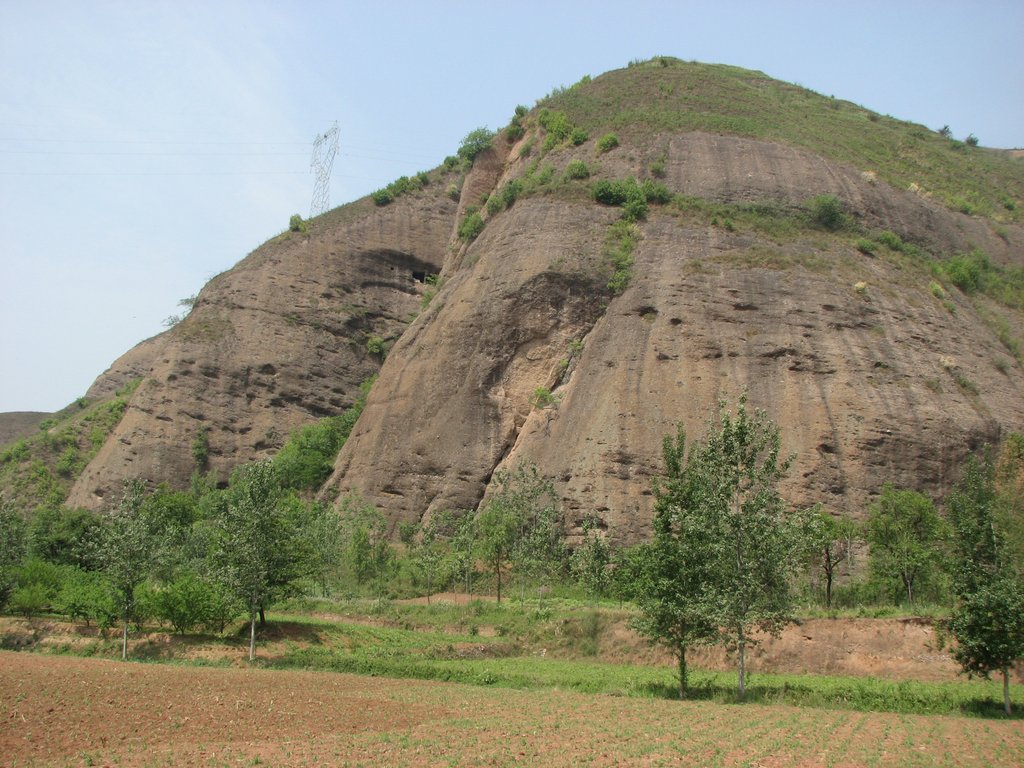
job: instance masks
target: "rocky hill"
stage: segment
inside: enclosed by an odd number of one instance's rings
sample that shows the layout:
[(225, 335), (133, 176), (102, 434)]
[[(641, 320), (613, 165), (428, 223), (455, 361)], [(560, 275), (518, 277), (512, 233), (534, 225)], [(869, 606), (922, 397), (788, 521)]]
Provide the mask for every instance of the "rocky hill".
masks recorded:
[(120, 422), (69, 490), (69, 505), (95, 507), (128, 476), (183, 486), (196, 468), (225, 476), (234, 465), (274, 452), (294, 427), (348, 407), (366, 378), (379, 371), (379, 378), (322, 494), (326, 498), (356, 490), (397, 521), (480, 504), (495, 471), (525, 460), (555, 479), (571, 527), (595, 511), (617, 540), (633, 541), (649, 533), (652, 476), (659, 472), (661, 439), (681, 423), (696, 438), (721, 398), (733, 401), (744, 391), (781, 426), (785, 449), (797, 457), (783, 494), (795, 505), (816, 501), (857, 517), (885, 481), (939, 495), (949, 487), (966, 452), (1024, 424), (1024, 389), (1019, 342), (1024, 325), (1024, 162), (1003, 152), (960, 144), (931, 131), (744, 70), (658, 59), (558, 90), (515, 118), (472, 162), (452, 158), (437, 169), (329, 213), (267, 243), (204, 287), (191, 314), (176, 327), (124, 354), (87, 393), (99, 401), (141, 378)]

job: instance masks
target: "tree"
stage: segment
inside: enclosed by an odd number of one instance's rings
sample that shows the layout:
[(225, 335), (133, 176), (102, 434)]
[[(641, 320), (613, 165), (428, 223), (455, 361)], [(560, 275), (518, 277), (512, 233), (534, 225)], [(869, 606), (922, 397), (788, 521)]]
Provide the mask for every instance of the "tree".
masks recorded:
[(88, 569), (97, 567), (96, 557), (98, 550), (102, 519), (97, 515), (85, 509), (69, 509), (62, 507), (42, 507), (35, 515), (29, 528), (28, 543), (30, 554), (56, 564), (72, 565)]
[(151, 569), (156, 540), (149, 521), (142, 511), (144, 486), (139, 479), (126, 481), (121, 501), (102, 522), (99, 549), (99, 561), (108, 580), (116, 613), (122, 624), (122, 660), (127, 659), (127, 649), (129, 624), (136, 616), (135, 591), (146, 579)]
[(678, 572), (678, 582), (663, 585), (653, 592), (666, 604), (660, 611), (681, 614), (687, 632), (681, 638), (690, 642), (710, 640), (710, 627), (718, 628), (714, 639), (737, 652), (739, 697), (744, 696), (746, 648), (755, 642), (750, 635), (756, 630), (777, 634), (791, 619), (792, 599), (789, 582), (801, 541), (798, 529), (786, 514), (777, 486), (792, 460), (780, 460), (780, 432), (763, 411), (748, 413), (744, 394), (734, 417), (722, 404), (704, 442), (685, 453), (685, 435), (680, 432), (674, 442), (667, 438), (664, 448), (668, 478), (656, 493), (660, 514), (653, 554), (648, 557), (645, 579), (656, 584)]
[(25, 556), (25, 527), (22, 519), (15, 509), (12, 501), (4, 499), (0, 501), (0, 609), (4, 606), (15, 582), (15, 572)]
[(389, 540), (386, 522), (382, 514), (371, 504), (366, 503), (356, 494), (351, 494), (342, 501), (340, 513), (343, 533), (342, 537), (345, 542), (352, 573), (358, 585), (372, 584), (378, 600), (384, 597), (384, 582), (394, 566), (394, 553)]
[(450, 547), (449, 542), (455, 529), (455, 520), (450, 512), (440, 512), (431, 515), (428, 520), (417, 527), (418, 536), (410, 537), (409, 547), (413, 562), (425, 579), (427, 605), (429, 605), (435, 581)]
[(756, 629), (776, 635), (792, 620), (792, 597), (789, 580), (797, 561), (795, 556), (802, 544), (798, 529), (786, 515), (777, 486), (792, 462), (792, 457), (780, 459), (780, 432), (764, 412), (747, 413), (745, 394), (734, 417), (721, 408), (718, 425), (706, 439), (703, 455), (705, 522), (707, 531), (714, 532), (709, 542), (713, 569), (710, 594), (712, 611), (718, 620), (724, 642), (738, 652), (739, 696), (743, 696), (745, 688), (745, 648), (751, 643), (750, 632)]
[(453, 530), (451, 540), (451, 566), (454, 572), (464, 582), (466, 595), (471, 597), (473, 593), (473, 577), (475, 570), (479, 536), (477, 516), (471, 511), (467, 510), (458, 513), (451, 513), (453, 518)]
[(458, 156), (464, 159), (470, 163), (480, 154), (490, 148), (494, 134), (485, 127), (481, 127), (472, 131), (464, 137), (457, 152)]
[(932, 501), (922, 494), (908, 490), (897, 490), (886, 483), (878, 501), (871, 506), (866, 526), (866, 536), (870, 549), (870, 567), (876, 577), (889, 582), (897, 580), (909, 603), (913, 603), (924, 585), (935, 581), (941, 561), (940, 545), (947, 536), (948, 528), (936, 511)]
[(849, 518), (833, 516), (817, 504), (804, 513), (802, 524), (810, 563), (815, 570), (820, 570), (825, 580), (826, 607), (831, 610), (834, 583), (840, 565), (849, 559), (858, 529), (856, 522)]
[(997, 671), (1002, 673), (1004, 711), (1010, 715), (1009, 671), (1013, 663), (1024, 656), (1024, 582), (1019, 561), (1012, 556), (1002, 521), (1010, 517), (1019, 517), (1019, 497), (1015, 494), (1002, 494), (997, 483), (995, 462), (987, 451), (981, 458), (970, 458), (961, 483), (947, 501), (953, 532), (954, 553), (953, 586), (957, 601), (948, 625), (957, 642), (953, 654), (965, 672), (986, 677)]
[(218, 509), (214, 559), (219, 577), (228, 589), (246, 609), (250, 623), (249, 661), (255, 659), (255, 627), (260, 613), (279, 587), (290, 582), (302, 572), (296, 550), (297, 533), (286, 518), (283, 494), (276, 480), (276, 474), (270, 461), (262, 461), (241, 470), (232, 478), (225, 503)]
[(336, 577), (342, 563), (343, 555), (343, 537), (340, 517), (336, 511), (328, 505), (317, 502), (307, 506), (299, 532), (304, 544), (303, 548), (307, 574), (318, 583), (324, 596), (329, 595), (329, 582)]
[(541, 476), (536, 466), (520, 464), (512, 471), (500, 470), (494, 477), (498, 488), (477, 516), (481, 557), (495, 574), (498, 603), (501, 599), (503, 574), (512, 566), (523, 587), (530, 578), (543, 580), (551, 576), (565, 561), (560, 512), (551, 482)]
[(583, 541), (573, 553), (570, 563), (570, 569), (576, 580), (592, 598), (600, 598), (607, 595), (611, 586), (611, 552), (607, 539), (600, 530), (598, 518), (594, 515), (588, 515), (582, 523)]
[(655, 486), (655, 517), (653, 542), (635, 549), (633, 560), (633, 598), (642, 615), (632, 623), (634, 628), (647, 637), (668, 647), (677, 657), (680, 699), (685, 697), (688, 684), (687, 652), (692, 646), (711, 643), (718, 639), (718, 627), (707, 600), (713, 577), (713, 564), (708, 556), (707, 540), (699, 529), (703, 525), (701, 492), (704, 488), (700, 452), (692, 451), (687, 457), (685, 432), (680, 427), (674, 439), (667, 436), (662, 444), (666, 474)]

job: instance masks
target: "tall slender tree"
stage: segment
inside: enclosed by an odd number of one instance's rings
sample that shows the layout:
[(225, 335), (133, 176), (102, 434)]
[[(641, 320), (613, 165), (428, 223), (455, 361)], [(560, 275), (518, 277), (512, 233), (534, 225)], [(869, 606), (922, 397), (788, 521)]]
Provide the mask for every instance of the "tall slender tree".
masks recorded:
[(641, 613), (632, 626), (642, 634), (670, 649), (676, 655), (680, 698), (686, 697), (688, 686), (687, 652), (694, 646), (712, 643), (718, 639), (718, 626), (708, 601), (714, 575), (708, 540), (703, 532), (702, 493), (706, 488), (700, 450), (686, 455), (686, 434), (680, 427), (675, 438), (666, 437), (662, 445), (667, 474), (655, 486), (656, 503), (653, 541), (636, 549), (633, 562), (632, 596)]
[(250, 624), (249, 660), (255, 660), (256, 623), (261, 611), (281, 585), (286, 584), (301, 573), (302, 564), (297, 551), (297, 533), (289, 523), (274, 468), (269, 460), (248, 466), (234, 475), (226, 501), (218, 510), (214, 561), (221, 579), (246, 610)]
[(151, 569), (157, 538), (148, 519), (143, 513), (144, 486), (139, 479), (126, 481), (120, 502), (103, 521), (99, 542), (99, 561), (109, 581), (113, 600), (122, 625), (122, 660), (127, 659), (129, 624), (136, 616), (135, 590), (146, 579)]
[(1011, 554), (1003, 521), (1020, 517), (1020, 503), (1016, 494), (1001, 494), (996, 481), (996, 469), (990, 453), (985, 453), (982, 457), (970, 459), (960, 484), (947, 502), (954, 535), (954, 562), (953, 587), (957, 601), (948, 625), (957, 641), (953, 654), (965, 672), (987, 678), (994, 671), (1002, 674), (1004, 712), (1011, 714), (1009, 689), (1010, 667), (1019, 659), (1024, 658), (1024, 582), (1021, 565)]

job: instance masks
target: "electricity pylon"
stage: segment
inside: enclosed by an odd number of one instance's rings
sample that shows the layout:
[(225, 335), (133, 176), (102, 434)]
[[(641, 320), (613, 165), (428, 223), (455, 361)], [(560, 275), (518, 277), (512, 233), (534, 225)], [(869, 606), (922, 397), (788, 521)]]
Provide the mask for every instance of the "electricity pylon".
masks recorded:
[(315, 182), (310, 211), (310, 219), (327, 211), (330, 206), (330, 180), (334, 158), (338, 150), (338, 124), (336, 120), (329, 130), (315, 138), (310, 168), (315, 175)]

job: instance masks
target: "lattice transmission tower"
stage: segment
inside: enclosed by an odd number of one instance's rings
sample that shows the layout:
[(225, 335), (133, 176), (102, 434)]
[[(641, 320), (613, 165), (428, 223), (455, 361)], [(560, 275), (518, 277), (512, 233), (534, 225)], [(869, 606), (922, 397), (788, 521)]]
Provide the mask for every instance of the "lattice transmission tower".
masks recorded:
[(338, 149), (338, 124), (336, 120), (330, 129), (322, 135), (317, 135), (313, 144), (313, 150), (310, 169), (315, 176), (315, 182), (310, 211), (310, 219), (327, 211), (330, 206), (330, 180), (334, 159)]

